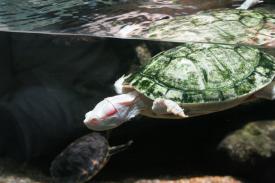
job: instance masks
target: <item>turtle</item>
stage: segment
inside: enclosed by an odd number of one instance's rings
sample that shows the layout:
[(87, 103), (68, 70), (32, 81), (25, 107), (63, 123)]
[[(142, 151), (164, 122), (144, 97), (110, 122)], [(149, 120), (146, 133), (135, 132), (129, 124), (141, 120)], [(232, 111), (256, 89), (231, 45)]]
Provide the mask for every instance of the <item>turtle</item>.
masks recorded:
[(169, 19), (165, 19), (157, 21), (148, 26), (148, 28), (144, 30), (142, 35), (136, 35), (152, 40), (157, 40), (177, 42), (204, 42), (209, 43), (232, 44), (239, 44), (258, 45), (268, 47), (274, 47), (275, 43), (275, 18), (273, 10), (266, 8), (256, 8), (252, 10), (234, 9), (220, 9), (201, 11), (195, 14), (179, 16)]
[(75, 140), (60, 153), (51, 163), (50, 172), (54, 182), (61, 183), (82, 183), (86, 182), (92, 178), (103, 168), (110, 158), (113, 155), (128, 148), (133, 142), (132, 140), (124, 144), (110, 147), (107, 138), (102, 133), (92, 132)]
[(114, 86), (118, 95), (106, 98), (100, 102), (90, 111), (86, 113), (84, 121), (85, 125), (90, 129), (98, 131), (108, 130), (117, 127), (123, 123), (140, 114), (150, 117), (158, 118), (181, 119), (203, 115), (228, 109), (256, 98), (275, 99), (275, 58), (271, 55), (260, 50), (254, 47), (242, 45), (229, 45), (202, 43), (187, 43), (162, 52), (153, 57), (150, 62), (136, 71), (120, 78), (115, 82)]

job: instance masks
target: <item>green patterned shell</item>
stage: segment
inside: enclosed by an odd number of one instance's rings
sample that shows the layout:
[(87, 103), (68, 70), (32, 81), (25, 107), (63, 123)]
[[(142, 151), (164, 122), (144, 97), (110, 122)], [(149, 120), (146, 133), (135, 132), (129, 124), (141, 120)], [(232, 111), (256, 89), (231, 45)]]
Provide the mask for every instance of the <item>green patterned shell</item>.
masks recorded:
[(153, 100), (157, 98), (164, 98), (169, 99), (181, 104), (190, 103), (208, 103), (225, 101), (251, 94), (269, 84), (274, 79), (275, 73), (275, 58), (268, 54), (263, 52), (256, 48), (245, 46), (235, 45), (205, 44), (186, 44), (160, 53), (152, 58), (151, 62), (138, 71), (126, 79), (126, 83), (131, 85), (138, 91), (147, 97)]
[(172, 19), (161, 20), (150, 26), (145, 32), (143, 36), (148, 39), (152, 39), (181, 42), (194, 42), (217, 43), (232, 44), (243, 43), (253, 45), (264, 45), (270, 47), (275, 47), (275, 15), (274, 10), (272, 11), (268, 9), (242, 10), (232, 9), (224, 9), (220, 10), (215, 10), (198, 12), (197, 14), (184, 16), (178, 16)]

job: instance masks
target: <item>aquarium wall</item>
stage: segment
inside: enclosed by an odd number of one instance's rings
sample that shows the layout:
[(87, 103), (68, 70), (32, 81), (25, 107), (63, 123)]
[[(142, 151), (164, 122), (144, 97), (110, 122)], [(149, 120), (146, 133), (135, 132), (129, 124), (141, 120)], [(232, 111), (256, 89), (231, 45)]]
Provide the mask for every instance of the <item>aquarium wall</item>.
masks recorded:
[[(244, 1), (218, 0), (179, 0), (175, 1), (145, 0), (136, 1), (128, 0), (47, 0), (43, 1), (29, 0), (5, 0), (0, 3), (0, 181), (8, 182), (22, 178), (36, 182), (98, 182), (178, 182), (273, 183), (275, 170), (274, 161), (275, 143), (275, 104), (271, 97), (257, 98), (259, 89), (270, 87), (260, 94), (274, 93), (275, 57), (275, 9), (273, 1), (265, 1), (247, 10), (237, 9)], [(166, 108), (167, 99), (181, 109), (184, 115), (180, 115), (167, 109), (158, 111), (154, 109), (155, 99), (166, 99), (163, 104)], [(90, 110), (95, 117), (88, 122), (104, 126), (101, 131), (84, 123)], [(121, 77), (125, 79), (119, 86), (123, 88), (122, 93), (113, 84)], [(117, 118), (130, 111), (127, 120), (116, 122)], [(124, 96), (137, 97), (131, 102), (122, 100)], [(224, 90), (231, 83), (230, 90)], [(109, 98), (118, 95), (122, 98)]]

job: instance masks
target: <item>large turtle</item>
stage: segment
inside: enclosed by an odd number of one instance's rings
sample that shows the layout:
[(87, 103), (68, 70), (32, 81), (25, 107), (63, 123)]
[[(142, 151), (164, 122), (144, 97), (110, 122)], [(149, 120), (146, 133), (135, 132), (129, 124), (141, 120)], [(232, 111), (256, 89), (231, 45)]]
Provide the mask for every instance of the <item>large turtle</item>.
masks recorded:
[(150, 63), (146, 65), (138, 71), (125, 77), (120, 78), (115, 84), (116, 90), (120, 95), (107, 98), (97, 104), (93, 110), (87, 113), (84, 121), (88, 128), (95, 130), (105, 130), (114, 128), (133, 117), (139, 114), (156, 118), (184, 118), (207, 114), (227, 109), (236, 106), (256, 97), (266, 98), (271, 100), (275, 98), (275, 81), (273, 81), (275, 74), (275, 58), (272, 56), (255, 48), (248, 46), (194, 43), (192, 44), (186, 44), (160, 53), (153, 57)]
[(262, 45), (268, 47), (275, 47), (275, 24), (274, 11), (267, 8), (258, 8), (252, 10), (230, 9), (222, 9), (202, 11), (195, 14), (184, 16), (179, 16), (169, 19), (159, 20), (149, 26), (144, 32), (142, 36), (148, 39), (171, 41), (178, 42), (203, 42), (210, 43), (233, 44), (237, 44)]

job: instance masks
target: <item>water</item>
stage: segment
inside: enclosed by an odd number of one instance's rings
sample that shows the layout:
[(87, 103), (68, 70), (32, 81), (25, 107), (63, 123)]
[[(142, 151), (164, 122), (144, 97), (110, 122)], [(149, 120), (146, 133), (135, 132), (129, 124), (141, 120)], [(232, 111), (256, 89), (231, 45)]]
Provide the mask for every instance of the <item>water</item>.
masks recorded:
[[(163, 50), (176, 46), (178, 43), (161, 42), (142, 40), (103, 38), (98, 37), (118, 37), (131, 38), (128, 33), (137, 26), (141, 31), (156, 21), (179, 16), (186, 16), (199, 11), (233, 6), (232, 0), (211, 0), (207, 1), (203, 0), (159, 1), (155, 0), (147, 1), (122, 1), (55, 0), (2, 0), (0, 4), (0, 84), (0, 112), (0, 116), (3, 121), (8, 116), (6, 110), (12, 113), (14, 119), (9, 119), (17, 125), (22, 125), (22, 132), (25, 138), (11, 138), (9, 134), (22, 134), (15, 126), (6, 127), (5, 123), (1, 123), (1, 134), (7, 128), (10, 155), (19, 155), (26, 159), (32, 159), (50, 156), (52, 158), (59, 153), (71, 142), (77, 138), (89, 132), (82, 122), (85, 114), (103, 98), (114, 94), (113, 83), (118, 77), (133, 70), (144, 55), (142, 51), (150, 50), (146, 58), (154, 55)], [(244, 105), (230, 110), (208, 115), (188, 119), (183, 122), (171, 120), (150, 119), (144, 117), (136, 118), (112, 132), (110, 142), (114, 145), (124, 143), (130, 139), (135, 141), (134, 146), (121, 154), (113, 157), (112, 161), (97, 178), (101, 180), (111, 180), (135, 177), (151, 177), (203, 175), (230, 174), (242, 177), (246, 179), (252, 179), (261, 173), (262, 169), (258, 167), (252, 170), (231, 168), (237, 166), (224, 163), (225, 158), (220, 156), (217, 147), (224, 137), (236, 129), (240, 129), (243, 124), (256, 120), (274, 119), (274, 102), (260, 101), (261, 102)], [(275, 56), (274, 46), (265, 50)], [(274, 168), (274, 163), (269, 163), (270, 168)], [(89, 36), (78, 36), (80, 34)]]
[[(67, 145), (78, 137), (91, 132), (82, 123), (85, 114), (103, 98), (114, 94), (112, 85), (117, 78), (131, 70), (134, 64), (138, 64), (137, 47), (147, 47), (151, 56), (176, 45), (170, 43), (151, 41), (103, 38), (97, 38), (89, 36), (83, 36), (13, 33), (0, 32), (0, 84), (0, 119), (5, 122), (6, 109), (12, 112), (13, 116), (17, 121), (11, 121), (23, 127), (24, 138), (14, 125), (6, 132), (9, 134), (19, 134), (19, 143), (13, 139), (8, 141), (11, 155), (18, 154), (24, 158), (44, 160), (49, 164), (54, 156), (60, 153)], [(220, 142), (231, 132), (242, 127), (246, 123), (257, 120), (275, 119), (274, 108), (274, 101), (261, 101), (256, 103), (247, 104), (225, 111), (183, 120), (155, 119), (143, 117), (138, 117), (112, 131), (110, 138), (110, 144), (115, 145), (122, 144), (133, 138), (135, 144), (127, 150), (112, 157), (110, 162), (95, 178), (103, 182), (108, 180), (121, 182), (127, 178), (149, 178), (176, 177), (203, 175), (232, 175), (255, 181), (254, 177), (261, 176), (265, 169), (253, 166), (235, 168), (236, 164), (232, 161), (228, 161), (217, 149)], [(0, 123), (0, 130), (6, 129), (6, 123)], [(274, 48), (267, 50), (275, 56)], [(270, 163), (269, 167), (274, 168), (274, 163)], [(2, 133), (0, 133), (2, 139), (6, 140)], [(44, 159), (46, 155), (51, 157), (48, 159)]]
[[(20, 1), (18, 0), (2, 0), (0, 7), (0, 30), (5, 31), (50, 33), (55, 34), (89, 35), (90, 36), (143, 39), (178, 42), (204, 42), (228, 44), (234, 44), (241, 43), (253, 45), (262, 45), (268, 47), (275, 47), (275, 31), (274, 6), (268, 5), (263, 10), (271, 14), (271, 18), (264, 18), (260, 20), (259, 24), (246, 27), (240, 22), (227, 22), (223, 20), (217, 24), (201, 26), (193, 23), (199, 18), (192, 18), (189, 14), (194, 14), (202, 10), (209, 10), (200, 19), (205, 22), (204, 17), (208, 16), (211, 11), (218, 8), (231, 8), (237, 5), (236, 1), (228, 0), (180, 0), (174, 1), (170, 0), (141, 0), (137, 1), (129, 0), (119, 0), (115, 1), (109, 0), (43, 0), (45, 1), (29, 0)], [(162, 28), (154, 27), (155, 24), (159, 24), (164, 21), (165, 26), (171, 30), (167, 32), (159, 33)], [(171, 25), (166, 24), (177, 17), (182, 17), (182, 21)], [(229, 17), (226, 13), (222, 18)], [(266, 12), (261, 15), (265, 16)], [(237, 27), (233, 29), (230, 27)], [(158, 31), (152, 31), (154, 29)]]
[(232, 6), (231, 0), (211, 0), (206, 2), (203, 0), (182, 0), (178, 1), (160, 0), (141, 0), (137, 1), (129, 0), (119, 0), (115, 1), (107, 0), (45, 0), (41, 1), (35, 0), (2, 0), (0, 4), (0, 30), (27, 31), (42, 31), (51, 32), (84, 33), (102, 35), (111, 35), (120, 29), (126, 26), (135, 23), (143, 24), (170, 16), (189, 14), (205, 9), (216, 8), (228, 6)]

